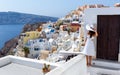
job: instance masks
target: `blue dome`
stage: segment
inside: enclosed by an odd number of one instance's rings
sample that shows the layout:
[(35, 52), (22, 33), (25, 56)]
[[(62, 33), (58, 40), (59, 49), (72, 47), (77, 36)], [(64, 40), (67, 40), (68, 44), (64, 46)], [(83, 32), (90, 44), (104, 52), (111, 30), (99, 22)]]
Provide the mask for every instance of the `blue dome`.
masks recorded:
[(43, 39), (40, 39), (39, 42), (43, 42)]
[(50, 24), (48, 27), (52, 27)]
[(50, 32), (54, 32), (56, 30), (52, 29), (51, 30)]

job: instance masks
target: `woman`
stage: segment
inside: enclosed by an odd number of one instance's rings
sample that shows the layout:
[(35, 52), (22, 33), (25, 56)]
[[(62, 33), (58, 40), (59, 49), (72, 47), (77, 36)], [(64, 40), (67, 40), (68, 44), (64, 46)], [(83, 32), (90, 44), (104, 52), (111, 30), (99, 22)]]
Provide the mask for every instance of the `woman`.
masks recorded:
[(98, 35), (94, 28), (93, 28), (88, 25), (86, 27), (87, 31), (88, 29), (87, 39), (85, 41), (85, 45), (84, 49), (82, 53), (86, 55), (87, 66), (91, 66), (92, 60), (92, 56), (95, 56), (95, 50), (94, 43), (94, 39), (97, 35), (98, 37)]

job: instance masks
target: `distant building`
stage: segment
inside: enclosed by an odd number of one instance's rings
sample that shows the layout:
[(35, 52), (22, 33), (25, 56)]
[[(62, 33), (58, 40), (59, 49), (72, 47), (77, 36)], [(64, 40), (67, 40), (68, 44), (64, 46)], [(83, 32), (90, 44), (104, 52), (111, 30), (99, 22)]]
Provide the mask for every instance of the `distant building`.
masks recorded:
[(26, 32), (24, 33), (24, 37), (22, 36), (23, 45), (24, 44), (26, 44), (28, 40), (33, 39), (35, 39), (39, 37), (40, 36), (40, 32), (36, 31), (29, 31), (31, 32)]
[(74, 32), (79, 31), (79, 29), (81, 26), (79, 22), (77, 21), (73, 21), (70, 25), (71, 31)]

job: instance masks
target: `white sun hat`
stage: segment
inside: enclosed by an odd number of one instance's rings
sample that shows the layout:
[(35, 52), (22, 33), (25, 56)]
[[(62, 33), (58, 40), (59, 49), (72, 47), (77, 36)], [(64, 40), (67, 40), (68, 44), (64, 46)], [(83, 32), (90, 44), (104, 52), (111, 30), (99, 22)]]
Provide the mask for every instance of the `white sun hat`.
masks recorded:
[(90, 31), (95, 31), (92, 29), (94, 29), (93, 25), (88, 25), (87, 23), (86, 28), (86, 29)]

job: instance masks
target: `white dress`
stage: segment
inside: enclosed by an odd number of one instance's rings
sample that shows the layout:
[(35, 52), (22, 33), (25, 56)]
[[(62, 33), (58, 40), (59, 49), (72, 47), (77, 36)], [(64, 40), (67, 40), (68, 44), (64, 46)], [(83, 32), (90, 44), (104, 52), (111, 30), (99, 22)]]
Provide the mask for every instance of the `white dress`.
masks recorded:
[(95, 51), (94, 40), (93, 42), (94, 38), (94, 37), (89, 38), (91, 37), (88, 35), (87, 38), (84, 49), (83, 49), (82, 53), (89, 56), (95, 56)]

